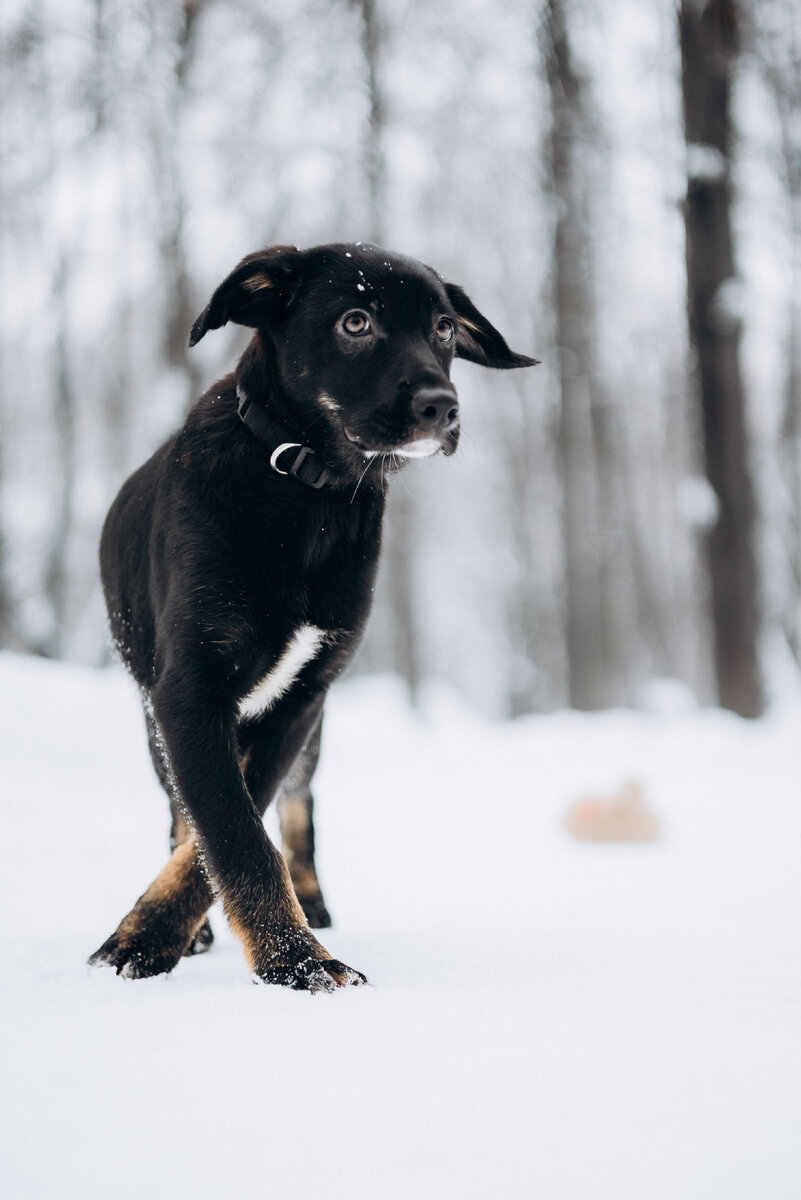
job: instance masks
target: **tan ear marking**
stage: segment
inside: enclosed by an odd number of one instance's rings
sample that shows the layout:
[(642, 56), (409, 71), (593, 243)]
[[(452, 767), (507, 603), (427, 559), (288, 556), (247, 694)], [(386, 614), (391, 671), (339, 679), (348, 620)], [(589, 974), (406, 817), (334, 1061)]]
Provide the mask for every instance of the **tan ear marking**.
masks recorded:
[(466, 328), (475, 332), (481, 332), (480, 326), (469, 320), (460, 314), (457, 319), (459, 323)]
[(270, 289), (275, 286), (274, 281), (268, 276), (261, 272), (257, 272), (244, 280), (242, 286), (247, 290), (251, 292), (257, 292), (263, 290)]

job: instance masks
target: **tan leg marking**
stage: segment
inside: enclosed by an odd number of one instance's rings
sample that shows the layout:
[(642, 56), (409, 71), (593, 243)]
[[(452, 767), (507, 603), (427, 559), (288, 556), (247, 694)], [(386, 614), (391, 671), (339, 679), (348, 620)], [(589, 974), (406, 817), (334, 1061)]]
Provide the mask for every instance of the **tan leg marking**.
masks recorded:
[(304, 799), (297, 795), (281, 793), (278, 804), (283, 853), (297, 895), (302, 898), (321, 896), (321, 891), (314, 864), (309, 851), (310, 824), (308, 808)]
[(192, 909), (198, 903), (202, 908), (201, 913), (188, 923), (186, 931), (188, 940), (194, 937), (205, 919), (205, 915), (213, 897), (208, 897), (208, 886), (202, 873), (193, 835), (176, 847), (169, 861), (119, 925), (118, 934), (125, 938), (139, 934), (147, 927), (149, 914), (155, 909), (161, 910), (172, 902), (178, 901), (184, 893)]
[(159, 904), (172, 898), (188, 884), (200, 867), (194, 836), (190, 834), (176, 848), (171, 858), (141, 899)]
[(248, 964), (255, 970), (266, 954), (280, 953), (278, 945), (282, 928), (298, 929), (321, 953), (316, 957), (327, 958), (328, 954), (309, 931), (307, 920), (295, 893), (291, 878), (283, 858), (279, 855), (282, 880), (281, 896), (275, 906), (275, 911), (264, 914), (262, 919), (253, 921), (261, 936), (257, 942), (252, 925), (245, 923), (237, 913), (230, 911), (226, 904), (226, 913), (230, 927), (242, 943)]
[(213, 900), (213, 894), (201, 868), (194, 840), (190, 838), (177, 847), (168, 863), (110, 937), (89, 960), (93, 963), (102, 963), (116, 967), (119, 972), (134, 978), (157, 974), (171, 970), (193, 941), (204, 922), (207, 911)]

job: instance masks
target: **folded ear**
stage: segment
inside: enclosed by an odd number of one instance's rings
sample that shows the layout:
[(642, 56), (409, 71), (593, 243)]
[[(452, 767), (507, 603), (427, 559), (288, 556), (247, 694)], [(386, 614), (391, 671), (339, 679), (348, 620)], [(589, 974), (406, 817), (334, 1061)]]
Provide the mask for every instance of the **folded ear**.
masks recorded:
[(193, 346), (211, 329), (217, 329), (230, 321), (255, 328), (271, 315), (276, 315), (286, 302), (289, 284), (303, 257), (296, 247), (276, 246), (248, 255), (216, 289), (207, 306), (194, 323), (190, 334), (189, 345)]
[(457, 330), (456, 355), (484, 366), (501, 369), (507, 369), (537, 365), (538, 360), (513, 352), (508, 346), (504, 338), (476, 308), (460, 286), (446, 283), (445, 287), (451, 304), (457, 316)]

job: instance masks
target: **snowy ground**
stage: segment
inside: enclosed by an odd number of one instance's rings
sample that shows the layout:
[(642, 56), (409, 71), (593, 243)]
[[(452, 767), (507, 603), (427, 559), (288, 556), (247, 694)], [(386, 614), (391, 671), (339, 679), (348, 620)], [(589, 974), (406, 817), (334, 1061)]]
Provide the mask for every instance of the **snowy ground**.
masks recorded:
[[(0, 656), (0, 782), (3, 819), (0, 1193), (9, 1200), (265, 1196), (487, 1200), (797, 1200), (801, 1193), (801, 801), (799, 794), (799, 714), (788, 712), (751, 725), (717, 712), (561, 714), (506, 724), (488, 723), (445, 694), (432, 694), (422, 716), (409, 713), (392, 681), (356, 681), (342, 686), (332, 700), (318, 787), (319, 865), (336, 926), (324, 940), (332, 952), (367, 973), (374, 987), (317, 997), (252, 985), (239, 949), (217, 915), (213, 952), (181, 964), (171, 977), (131, 983), (83, 964), (163, 863), (167, 836), (166, 806), (151, 772), (135, 692), (126, 677)], [(579, 792), (618, 785), (636, 776), (664, 823), (663, 837), (651, 846), (591, 846), (573, 842), (558, 824), (565, 807)]]

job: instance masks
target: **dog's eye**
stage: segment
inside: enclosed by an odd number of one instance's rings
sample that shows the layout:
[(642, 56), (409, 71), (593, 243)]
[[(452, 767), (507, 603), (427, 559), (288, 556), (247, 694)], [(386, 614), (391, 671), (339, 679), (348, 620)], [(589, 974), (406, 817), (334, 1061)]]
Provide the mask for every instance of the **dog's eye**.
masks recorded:
[(359, 310), (355, 310), (345, 314), (341, 320), (341, 326), (344, 331), (351, 336), (359, 337), (369, 333), (371, 329), (370, 320), (366, 313)]
[(453, 340), (454, 334), (454, 326), (452, 321), (447, 318), (440, 318), (436, 326), (436, 333), (440, 341), (444, 344), (448, 344)]

